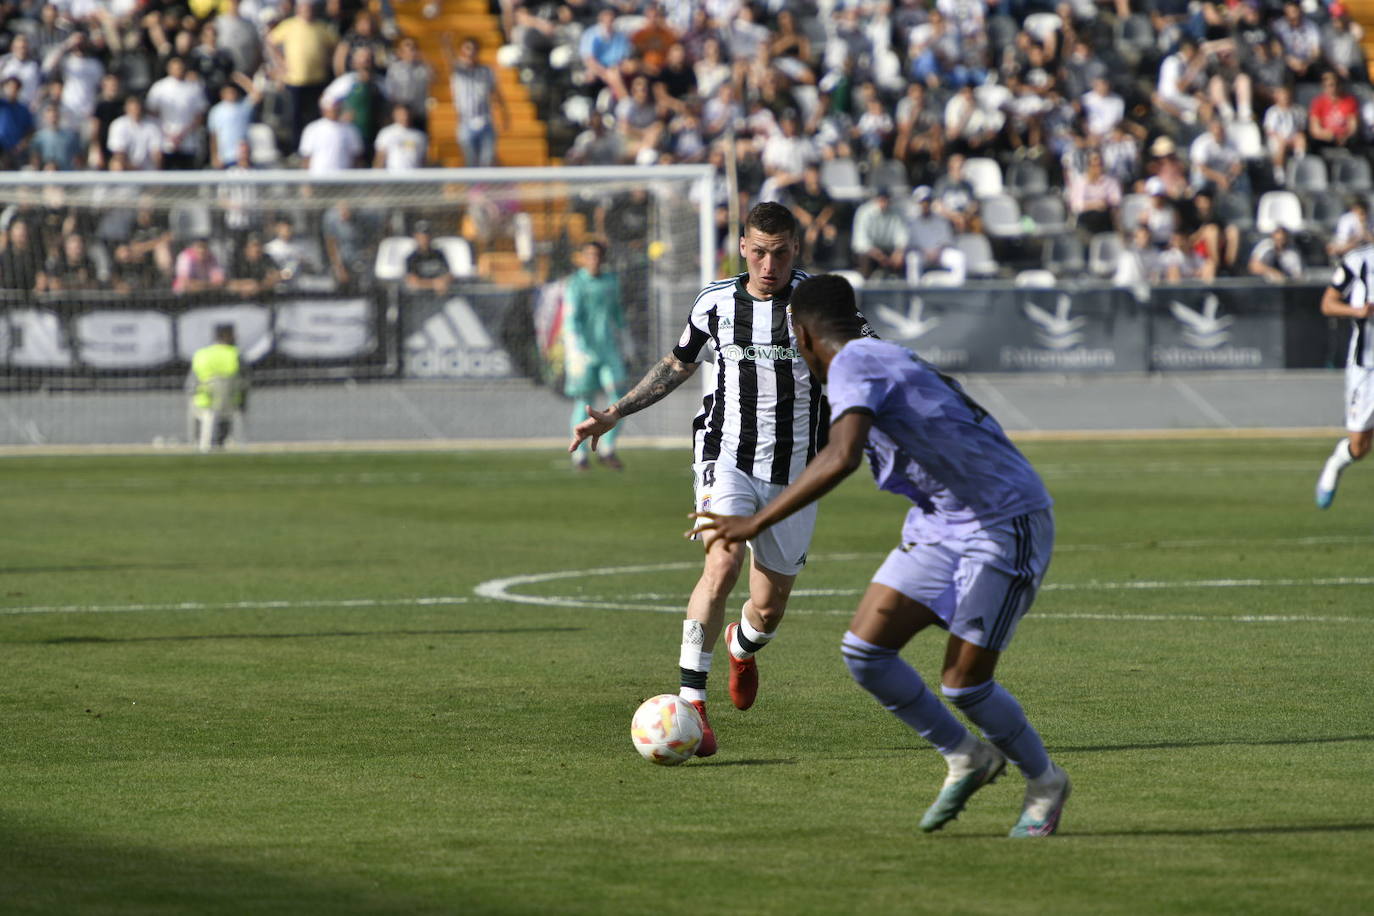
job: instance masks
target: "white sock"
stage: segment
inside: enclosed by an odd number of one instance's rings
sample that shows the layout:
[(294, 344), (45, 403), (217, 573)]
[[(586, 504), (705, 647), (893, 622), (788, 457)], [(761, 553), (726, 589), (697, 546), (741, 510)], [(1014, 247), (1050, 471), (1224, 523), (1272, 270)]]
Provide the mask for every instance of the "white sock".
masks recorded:
[(737, 659), (743, 660), (751, 657), (776, 636), (776, 631), (769, 633), (758, 630), (752, 626), (746, 615), (742, 614), (741, 619), (728, 648), (732, 656)]
[(1334, 490), (1344, 469), (1351, 465), (1354, 459), (1350, 452), (1348, 439), (1342, 439), (1335, 448), (1325, 465), (1319, 482), (1323, 490)]
[(712, 653), (704, 650), (704, 627), (699, 621), (688, 619), (683, 621), (683, 634), (679, 660), (680, 672), (680, 688), (679, 695), (690, 701), (706, 701), (706, 681), (711, 668)]
[(970, 732), (963, 739), (958, 746), (948, 753), (943, 755), (949, 764), (967, 764), (970, 758), (980, 743), (978, 737)]

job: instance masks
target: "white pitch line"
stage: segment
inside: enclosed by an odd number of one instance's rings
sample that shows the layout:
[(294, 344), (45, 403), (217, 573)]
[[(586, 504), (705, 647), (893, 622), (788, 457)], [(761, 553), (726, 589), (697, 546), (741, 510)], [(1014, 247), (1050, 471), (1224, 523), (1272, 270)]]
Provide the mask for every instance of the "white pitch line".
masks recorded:
[(471, 598), (463, 596), (381, 599), (345, 599), (297, 601), (271, 600), (218, 603), (187, 602), (164, 604), (36, 606), (7, 608), (0, 608), (0, 615), (104, 613), (117, 613), (147, 611), (203, 611), (260, 609), (279, 610), (290, 610), (328, 607), (347, 608), (373, 607), (394, 605), (411, 606), (449, 606), (469, 603)]
[[(603, 567), (520, 575), (480, 583), (474, 590), (476, 595), (492, 600), (551, 607), (681, 613), (685, 600), (684, 594), (641, 593), (631, 596), (640, 601), (664, 600), (673, 602), (670, 606), (606, 600), (593, 596), (527, 595), (511, 591), (514, 587), (577, 578), (694, 569), (699, 565), (693, 561), (618, 567)], [(1273, 587), (1336, 587), (1374, 584), (1374, 577), (1336, 577), (1305, 579), (1213, 579), (1209, 580), (1053, 583), (1044, 586), (1041, 591), (1124, 591), (1161, 589)], [(1096, 620), (1270, 623), (1287, 622), (1332, 623), (1371, 623), (1374, 619), (1345, 617), (1312, 617), (1297, 615), (1176, 615), (1031, 612), (1039, 618)], [(791, 593), (797, 597), (855, 597), (861, 590), (851, 589), (800, 589)], [(853, 613), (849, 610), (797, 609), (794, 613), (835, 615)], [(862, 558), (862, 554), (827, 556), (830, 560)]]

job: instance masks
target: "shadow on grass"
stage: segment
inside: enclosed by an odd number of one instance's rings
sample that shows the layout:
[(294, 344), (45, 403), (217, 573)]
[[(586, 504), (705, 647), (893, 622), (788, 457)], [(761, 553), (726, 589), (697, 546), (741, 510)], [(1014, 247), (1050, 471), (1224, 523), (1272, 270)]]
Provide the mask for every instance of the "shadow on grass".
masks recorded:
[[(1360, 735), (1326, 736), (1295, 738), (1240, 738), (1181, 741), (1127, 743), (1107, 745), (1046, 745), (1051, 754), (1063, 753), (1088, 753), (1167, 749), (1179, 749), (1236, 746), (1291, 746), (1359, 742), (1374, 742), (1374, 735)], [(882, 747), (874, 750), (886, 752), (933, 752), (934, 748), (928, 745), (912, 744)], [(848, 756), (828, 756), (824, 759), (838, 760), (868, 759), (869, 755), (852, 755)]]
[[(1183, 828), (1158, 828), (1107, 830), (1085, 830), (1067, 829), (1057, 835), (1056, 839), (1089, 838), (1122, 838), (1238, 836), (1255, 835), (1293, 835), (1362, 832), (1374, 832), (1374, 822), (1343, 823), (1306, 825), (1285, 825)], [(943, 840), (962, 840), (1004, 838), (1006, 833), (961, 834), (957, 833), (941, 834)]]
[(367, 886), (367, 881), (337, 874), (312, 874), (305, 869), (271, 869), (219, 857), (191, 848), (162, 847), (115, 838), (42, 829), (23, 829), (12, 823), (0, 827), (0, 848), (7, 850), (0, 863), (0, 887), (6, 888), (2, 910), (7, 913), (100, 913), (105, 914), (194, 913), (198, 916), (319, 913), (339, 914), (424, 913), (454, 912), (416, 894)]
[[(84, 644), (88, 645), (163, 642), (180, 642), (234, 640), (261, 640), (414, 636), (453, 636), (526, 634), (580, 632), (582, 627), (527, 627), (520, 628), (360, 631), (325, 631), (309, 633), (207, 634), (127, 637), (115, 638), (96, 636), (75, 636), (59, 637), (35, 642), (50, 645), (63, 645)], [(31, 643), (36, 641), (9, 641), (13, 644)]]
[(1244, 738), (1162, 742), (1153, 742), (1111, 745), (1092, 745), (1082, 746), (1060, 745), (1048, 748), (1054, 752), (1088, 753), (1139, 750), (1170, 749), (1234, 746), (1278, 746), (1358, 742), (1374, 742), (1374, 735), (1350, 735), (1346, 736), (1326, 736), (1302, 738), (1286, 738), (1260, 739)]
[(44, 573), (111, 572), (154, 570), (194, 569), (201, 568), (197, 564), (183, 563), (129, 563), (125, 564), (96, 564), (74, 565), (34, 566), (29, 567), (21, 566), (10, 567), (0, 566), (0, 575)]
[(800, 761), (796, 758), (774, 758), (770, 759), (760, 758), (732, 760), (700, 760), (694, 765), (702, 767), (758, 766), (795, 765)]

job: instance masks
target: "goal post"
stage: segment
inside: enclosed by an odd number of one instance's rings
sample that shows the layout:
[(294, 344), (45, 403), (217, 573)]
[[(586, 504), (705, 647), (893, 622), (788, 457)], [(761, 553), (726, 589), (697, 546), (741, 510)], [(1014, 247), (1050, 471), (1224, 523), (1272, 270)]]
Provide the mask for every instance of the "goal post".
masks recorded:
[(225, 324), (232, 325), (253, 388), (246, 437), (260, 443), (527, 438), (554, 435), (549, 418), (567, 415), (556, 381), (562, 287), (577, 265), (580, 245), (595, 238), (608, 244), (607, 268), (618, 273), (629, 328), (624, 342), (631, 375), (671, 348), (695, 293), (717, 273), (713, 171), (707, 166), (448, 169), (393, 173), (358, 169), (317, 176), (298, 171), (7, 173), (0, 179), (0, 446), (186, 444), (186, 382), (191, 356)]

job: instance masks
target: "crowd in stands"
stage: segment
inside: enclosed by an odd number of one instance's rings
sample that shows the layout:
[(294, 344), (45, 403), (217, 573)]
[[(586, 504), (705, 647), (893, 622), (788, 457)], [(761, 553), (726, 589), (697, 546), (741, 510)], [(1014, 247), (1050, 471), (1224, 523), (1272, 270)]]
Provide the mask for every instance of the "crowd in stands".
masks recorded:
[[(803, 221), (807, 264), (935, 283), (1008, 273), (1009, 267), (1044, 267), (1061, 277), (1092, 273), (1128, 285), (1235, 275), (1298, 276), (1324, 268), (1330, 257), (1368, 239), (1369, 148), (1374, 139), (1374, 102), (1357, 26), (1339, 1), (1245, 0), (697, 0), (670, 3), (509, 0), (506, 12), (522, 65), (560, 100), (559, 112), (576, 130), (566, 161), (590, 164), (707, 162), (722, 168), (729, 152), (738, 165), (742, 208), (763, 199), (786, 201)], [(722, 229), (728, 193), (723, 179), (716, 192)]]
[[(378, 16), (391, 5), (357, 0), (0, 0), (0, 170), (144, 172), (154, 170), (221, 169), (228, 171), (298, 165), (312, 172), (371, 166), (399, 172), (422, 167), (429, 147), (425, 129), (432, 74), (413, 39), (398, 35), (393, 23)], [(300, 265), (275, 255), (293, 247), (281, 242), (281, 221), (248, 206), (251, 189), (226, 190), (217, 222), (196, 227), (197, 238), (175, 225), (167, 206), (115, 209), (99, 221), (49, 207), (8, 205), (0, 214), (0, 288), (41, 291), (76, 288), (166, 289), (183, 294), (222, 285), (244, 293), (293, 276)], [(317, 252), (312, 267), (321, 276), (344, 275), (347, 267), (327, 264), (324, 252), (336, 249), (317, 219), (306, 244)]]
[[(729, 162), (737, 169), (741, 211), (760, 200), (784, 201), (802, 221), (806, 264), (926, 283), (949, 283), (1043, 267), (1051, 280), (1090, 274), (1128, 286), (1227, 276), (1303, 277), (1373, 235), (1369, 219), (1374, 102), (1357, 26), (1336, 0), (897, 0), (499, 0), (509, 43), (501, 61), (520, 68), (569, 165), (708, 163), (718, 170), (713, 202), (725, 247)], [(316, 173), (357, 166), (404, 170), (423, 166), (431, 72), (415, 44), (378, 15), (390, 5), (362, 0), (0, 0), (0, 169), (74, 170), (241, 169), (292, 163)], [(348, 222), (376, 215), (275, 220), (234, 199), (241, 190), (222, 194), (209, 249), (158, 211), (129, 207), (95, 227), (59, 213), (0, 213), (0, 287), (40, 291), (84, 284), (191, 291), (225, 282), (243, 291), (309, 272), (339, 283), (357, 282), (369, 252), (338, 253), (362, 237)], [(489, 69), (477, 63), (475, 41), (444, 45), (457, 104), (459, 140), (469, 164), (494, 163), (497, 136), (511, 117)], [(615, 201), (597, 212), (618, 218), (634, 208)]]

